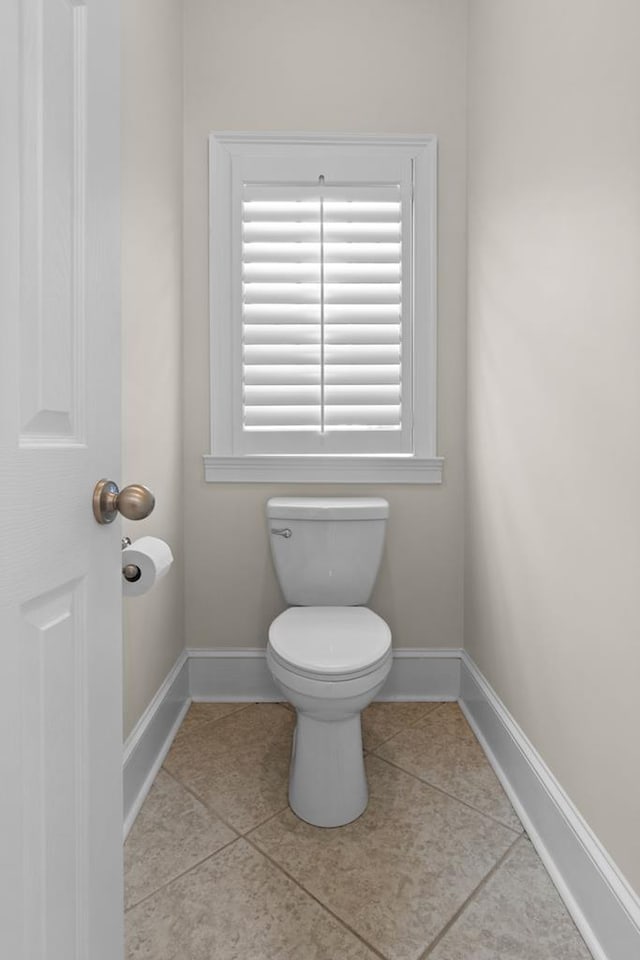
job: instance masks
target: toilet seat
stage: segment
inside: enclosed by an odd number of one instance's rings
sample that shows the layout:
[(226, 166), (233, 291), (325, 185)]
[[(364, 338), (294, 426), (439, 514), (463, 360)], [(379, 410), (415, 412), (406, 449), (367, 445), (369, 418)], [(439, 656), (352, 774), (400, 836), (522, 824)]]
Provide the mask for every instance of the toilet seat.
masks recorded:
[(269, 631), (269, 647), (271, 656), (277, 664), (301, 677), (322, 680), (349, 680), (369, 675), (389, 659), (391, 651), (391, 632), (384, 620), (366, 607), (335, 607), (321, 606), (317, 607), (290, 607), (274, 620)]

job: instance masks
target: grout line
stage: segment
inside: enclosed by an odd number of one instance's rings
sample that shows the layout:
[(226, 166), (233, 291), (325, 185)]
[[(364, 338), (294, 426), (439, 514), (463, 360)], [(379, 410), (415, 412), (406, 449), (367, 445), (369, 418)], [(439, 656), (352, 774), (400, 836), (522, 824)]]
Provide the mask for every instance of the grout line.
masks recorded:
[(250, 827), (247, 831), (240, 834), (245, 840), (251, 832), (258, 829), (263, 826), (271, 820), (285, 812), (289, 809), (288, 801), (284, 807), (280, 808), (275, 812), (268, 815), (265, 819)]
[[(369, 750), (363, 750), (366, 755), (374, 754), (376, 750), (402, 732), (415, 726), (429, 717), (440, 707), (448, 701), (437, 702), (429, 701), (423, 701), (423, 703), (434, 703), (434, 707), (422, 716), (410, 722), (405, 724), (399, 729), (383, 740), (377, 743), (375, 747)], [(378, 701), (383, 702), (393, 703), (393, 701)], [(397, 701), (400, 702), (411, 702), (409, 701)], [(421, 701), (412, 701), (416, 703)]]
[(276, 860), (256, 843), (248, 834), (242, 838), (248, 843), (260, 854), (289, 879), (293, 884), (321, 907), (321, 909), (333, 917), (340, 925), (346, 929), (377, 956), (383, 960), (388, 960), (388, 957), (384, 954), (374, 945), (369, 942), (328, 906), (298, 880), (280, 863)]
[(163, 883), (151, 892), (129, 906), (125, 910), (125, 915), (132, 910), (152, 898), (161, 891), (194, 870), (207, 861), (213, 858), (242, 838), (241, 836), (235, 835), (232, 839), (228, 841), (222, 846)]
[(232, 826), (209, 801), (202, 798), (192, 787), (171, 771), (163, 767), (166, 773), (190, 795), (202, 805), (209, 813), (213, 815), (236, 834), (236, 840), (244, 835), (237, 828)]
[[(253, 705), (252, 701), (244, 703), (230, 704), (234, 709), (231, 709), (222, 716), (210, 719), (202, 719), (191, 723), (192, 728), (196, 728), (220, 722), (244, 710)], [(192, 704), (219, 703), (222, 701), (191, 701), (190, 709)], [(184, 724), (184, 719), (177, 731), (179, 732)], [(185, 715), (185, 719), (189, 712)]]
[(472, 902), (498, 870), (500, 869), (515, 847), (520, 841), (522, 837), (518, 836), (513, 841), (508, 848), (473, 890), (463, 903), (427, 947), (425, 951), (421, 954), (419, 960), (425, 960), (442, 940)]
[(285, 710), (289, 713), (296, 715), (296, 711), (293, 707), (289, 705), (287, 701), (272, 701), (275, 705), (280, 707)]
[[(443, 707), (452, 703), (452, 701), (440, 701), (435, 703), (435, 708), (416, 720), (407, 725), (403, 728), (384, 741), (385, 744), (395, 737), (400, 735), (404, 729), (408, 729), (420, 726), (424, 724), (426, 726), (433, 716)], [(464, 736), (453, 731), (450, 735), (456, 739), (461, 740), (467, 740)], [(464, 718), (468, 728), (474, 739), (477, 741), (477, 738), (465, 718)], [(374, 750), (376, 750), (384, 744), (380, 743)], [(455, 706), (459, 706), (457, 702)]]
[(206, 811), (214, 816), (225, 826), (235, 834), (235, 840), (245, 836), (238, 828), (231, 825), (219, 812), (214, 806), (200, 797), (194, 789), (189, 785), (183, 782), (179, 777), (167, 770), (164, 771), (191, 796), (199, 803), (205, 807)]
[(427, 715), (430, 715), (445, 705), (454, 703), (458, 706), (457, 701), (445, 700), (440, 701), (423, 701), (426, 702), (435, 702), (435, 708)]
[(518, 830), (500, 820), (494, 816), (480, 809), (469, 802), (449, 792), (443, 788), (407, 770), (394, 761), (377, 755), (374, 752), (371, 756), (380, 761), (398, 770), (435, 790), (441, 794), (465, 806), (469, 809), (479, 814), (513, 833), (518, 837), (524, 836), (524, 829)]
[(247, 834), (257, 829), (265, 824), (270, 820), (280, 815), (288, 809), (288, 803), (274, 812), (269, 814), (266, 818), (248, 828), (245, 832), (241, 830), (228, 821), (218, 808), (209, 801), (204, 799), (188, 784), (182, 781), (178, 776), (163, 768), (185, 791), (186, 791), (226, 826), (236, 834), (236, 838), (245, 838)]
[(261, 828), (274, 819), (291, 809), (287, 801), (286, 805), (270, 815), (264, 820), (247, 830), (242, 836), (246, 838), (253, 832)]
[[(160, 768), (166, 773), (211, 813), (218, 818), (221, 822), (235, 833), (239, 837), (243, 837), (248, 833), (262, 826), (270, 820), (284, 812), (288, 807), (288, 803), (274, 812), (270, 813), (262, 820), (243, 831), (236, 826), (230, 823), (220, 810), (213, 804), (199, 795), (191, 785), (182, 780), (181, 777), (171, 771), (164, 765)], [(274, 705), (279, 706), (284, 709), (289, 713), (288, 709), (283, 702), (275, 702)], [(228, 714), (218, 720), (208, 721), (202, 723), (216, 723), (232, 714)], [(241, 709), (243, 709), (254, 704), (253, 700), (244, 705)]]
[[(452, 701), (423, 701), (423, 703), (434, 703), (434, 709), (429, 711), (421, 717), (405, 725), (390, 736), (376, 745), (373, 749), (365, 752), (371, 754), (375, 754), (377, 750), (399, 735), (406, 730), (417, 727), (427, 723), (435, 713), (445, 705), (452, 703)], [(458, 739), (464, 739), (457, 734), (451, 734)], [(411, 701), (414, 702), (421, 702), (419, 701)]]

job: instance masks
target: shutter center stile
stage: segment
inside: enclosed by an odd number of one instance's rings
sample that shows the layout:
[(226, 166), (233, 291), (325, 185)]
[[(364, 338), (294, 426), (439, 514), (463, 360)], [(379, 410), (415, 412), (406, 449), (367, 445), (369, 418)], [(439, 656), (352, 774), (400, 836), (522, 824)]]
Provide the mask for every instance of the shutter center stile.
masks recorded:
[(325, 432), (325, 382), (326, 378), (325, 371), (325, 278), (324, 219), (324, 193), (323, 189), (325, 180), (324, 175), (320, 175), (318, 179), (320, 190), (320, 203), (319, 207), (320, 219), (320, 333), (320, 432), (323, 436)]

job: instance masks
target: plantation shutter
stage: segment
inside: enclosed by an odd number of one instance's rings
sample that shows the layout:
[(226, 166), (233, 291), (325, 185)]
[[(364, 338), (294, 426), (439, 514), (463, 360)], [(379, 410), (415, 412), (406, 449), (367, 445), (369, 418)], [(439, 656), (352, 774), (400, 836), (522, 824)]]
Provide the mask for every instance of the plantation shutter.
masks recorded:
[(408, 346), (403, 302), (408, 279), (403, 275), (408, 231), (400, 184), (243, 184), (241, 203), (242, 430), (247, 452), (380, 452), (401, 449), (405, 411), (409, 399), (403, 395)]
[(436, 364), (437, 142), (433, 136), (398, 136), (222, 132), (210, 134), (210, 248), (211, 453), (203, 458), (208, 482), (441, 482), (442, 461), (436, 454)]

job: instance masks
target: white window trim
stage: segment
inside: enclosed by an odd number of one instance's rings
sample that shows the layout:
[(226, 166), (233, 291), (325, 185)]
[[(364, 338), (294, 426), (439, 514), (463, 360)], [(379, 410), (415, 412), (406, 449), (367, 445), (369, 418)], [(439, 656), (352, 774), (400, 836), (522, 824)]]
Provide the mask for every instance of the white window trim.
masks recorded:
[[(437, 340), (436, 335), (437, 298), (436, 281), (437, 220), (436, 215), (437, 179), (437, 139), (433, 136), (408, 137), (350, 136), (335, 134), (268, 134), (221, 132), (210, 134), (210, 232), (211, 454), (203, 456), (207, 482), (398, 483), (441, 483), (443, 459), (436, 455)], [(216, 318), (229, 313), (228, 283), (215, 281), (230, 274), (232, 223), (231, 193), (233, 157), (240, 155), (279, 155), (283, 145), (325, 146), (346, 146), (401, 148), (410, 151), (415, 171), (414, 206), (414, 262), (421, 265), (414, 278), (413, 293), (421, 319), (413, 328), (413, 366), (414, 451), (405, 455), (301, 456), (289, 455), (236, 456), (233, 452), (232, 419), (232, 397), (234, 378), (240, 374), (232, 366), (231, 324), (216, 322)], [(211, 229), (215, 205), (216, 230)]]

